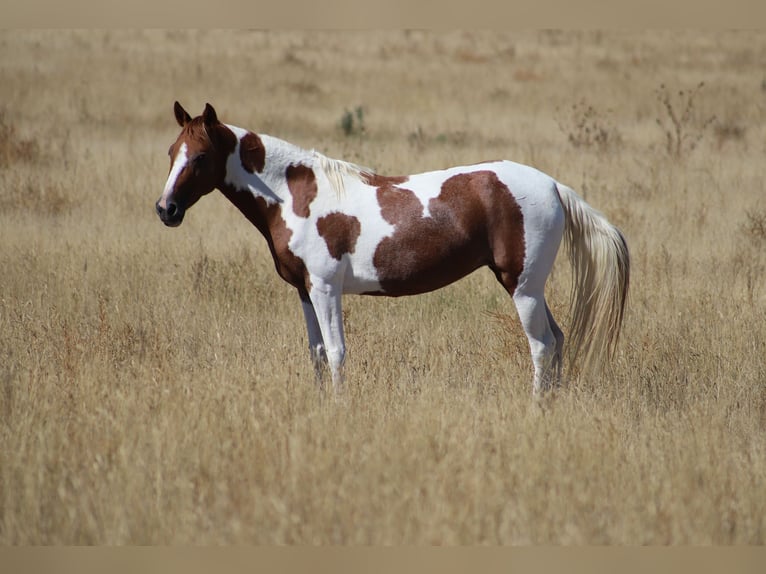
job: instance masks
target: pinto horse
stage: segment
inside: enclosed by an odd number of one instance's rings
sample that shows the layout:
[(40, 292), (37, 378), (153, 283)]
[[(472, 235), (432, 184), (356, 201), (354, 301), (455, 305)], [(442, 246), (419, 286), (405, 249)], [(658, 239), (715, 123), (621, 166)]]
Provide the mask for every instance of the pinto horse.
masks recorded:
[(346, 349), (341, 310), (341, 296), (347, 293), (398, 297), (428, 292), (447, 285), (486, 265), (512, 298), (529, 342), (534, 369), (533, 390), (535, 394), (560, 384), (564, 337), (545, 300), (544, 287), (563, 237), (567, 242), (573, 270), (571, 305), (571, 358), (582, 357), (584, 370), (595, 370), (613, 353), (620, 331), (628, 291), (630, 263), (626, 241), (621, 232), (569, 188), (536, 169), (508, 161), (497, 161), (399, 177), (383, 176), (350, 163), (329, 158), (278, 139), (220, 122), (209, 103), (200, 116), (192, 118), (177, 101), (174, 106), (175, 118), (183, 130), (169, 149), (170, 172), (155, 209), (165, 226), (180, 226), (187, 211), (204, 195), (218, 188), (265, 237), (279, 276), (298, 290), (306, 322), (310, 354), (321, 388), (322, 368), (328, 364), (335, 392), (341, 390)]

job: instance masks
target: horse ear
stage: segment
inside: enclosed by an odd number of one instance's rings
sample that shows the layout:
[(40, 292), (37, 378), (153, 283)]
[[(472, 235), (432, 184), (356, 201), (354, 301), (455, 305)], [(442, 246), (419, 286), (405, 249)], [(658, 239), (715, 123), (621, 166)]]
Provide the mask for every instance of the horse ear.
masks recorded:
[(212, 106), (207, 102), (206, 105), (202, 115), (203, 115), (203, 120), (206, 125), (211, 126), (217, 124), (218, 120), (216, 112)]
[(183, 127), (191, 121), (191, 117), (183, 108), (177, 100), (174, 105), (174, 114), (179, 126)]

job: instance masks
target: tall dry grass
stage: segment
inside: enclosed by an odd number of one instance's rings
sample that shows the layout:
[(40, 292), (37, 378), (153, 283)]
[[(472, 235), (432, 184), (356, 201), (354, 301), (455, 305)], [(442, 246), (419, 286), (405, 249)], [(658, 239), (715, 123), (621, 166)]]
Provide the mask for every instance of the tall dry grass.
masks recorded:
[[(537, 33), (113, 31), (5, 31), (0, 34), (0, 542), (6, 544), (240, 543), (591, 544), (762, 544), (766, 538), (766, 393), (764, 129), (766, 37), (763, 33)], [(625, 231), (635, 264), (628, 313), (615, 363), (601, 380), (586, 380), (570, 369), (569, 386), (543, 409), (531, 400), (531, 366), (527, 346), (508, 297), (486, 270), (430, 295), (396, 300), (347, 297), (348, 395), (341, 404), (316, 395), (297, 294), (278, 279), (259, 234), (218, 194), (203, 199), (177, 231), (163, 228), (152, 211), (167, 172), (166, 149), (177, 133), (170, 106), (176, 98), (196, 113), (210, 100), (224, 120), (394, 174), (504, 157), (536, 165), (576, 189)], [(549, 302), (566, 331), (569, 265), (561, 258), (548, 285)], [(676, 132), (667, 107), (673, 106), (694, 144), (667, 145)], [(363, 129), (343, 129), (344, 114), (362, 108)], [(685, 119), (685, 95), (702, 81)]]

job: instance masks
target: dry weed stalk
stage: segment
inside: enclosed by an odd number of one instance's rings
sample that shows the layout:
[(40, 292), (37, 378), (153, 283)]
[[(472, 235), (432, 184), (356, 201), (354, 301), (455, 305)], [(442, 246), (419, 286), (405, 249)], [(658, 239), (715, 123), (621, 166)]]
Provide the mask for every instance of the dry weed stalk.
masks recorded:
[(562, 118), (557, 110), (559, 116), (556, 120), (559, 129), (566, 135), (569, 142), (576, 148), (596, 148), (600, 151), (618, 147), (622, 143), (622, 138), (619, 132), (608, 117), (609, 111), (605, 112), (598, 111), (593, 105), (588, 104), (584, 99), (572, 104), (568, 117)]
[(666, 114), (666, 118), (660, 117), (656, 118), (656, 123), (663, 131), (665, 137), (666, 151), (671, 157), (678, 160), (686, 156), (694, 150), (705, 135), (707, 129), (716, 119), (715, 115), (702, 119), (695, 115), (695, 100), (705, 84), (701, 81), (693, 90), (678, 90), (675, 100), (664, 83), (655, 91), (656, 97)]

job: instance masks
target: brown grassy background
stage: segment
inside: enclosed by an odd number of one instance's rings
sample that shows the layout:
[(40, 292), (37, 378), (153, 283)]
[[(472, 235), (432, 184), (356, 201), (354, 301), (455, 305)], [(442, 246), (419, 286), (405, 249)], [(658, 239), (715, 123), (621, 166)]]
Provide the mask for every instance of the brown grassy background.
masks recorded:
[[(548, 32), (534, 33), (139, 31), (2, 31), (0, 40), (0, 544), (242, 543), (589, 544), (763, 544), (766, 539), (766, 331), (764, 155), (766, 148), (766, 34), (661, 31), (648, 33)], [(616, 362), (600, 380), (573, 379), (545, 411), (531, 401), (531, 366), (527, 346), (509, 299), (487, 270), (430, 295), (404, 299), (346, 297), (348, 397), (341, 404), (317, 399), (298, 296), (276, 276), (263, 239), (218, 193), (202, 200), (177, 231), (163, 227), (152, 210), (167, 174), (166, 150), (177, 134), (171, 106), (176, 98), (196, 114), (209, 100), (224, 120), (395, 175), (502, 157), (533, 164), (576, 189), (625, 231), (634, 259), (630, 306)], [(566, 332), (569, 267), (562, 257), (549, 284), (549, 301)]]

